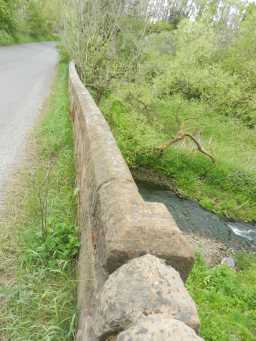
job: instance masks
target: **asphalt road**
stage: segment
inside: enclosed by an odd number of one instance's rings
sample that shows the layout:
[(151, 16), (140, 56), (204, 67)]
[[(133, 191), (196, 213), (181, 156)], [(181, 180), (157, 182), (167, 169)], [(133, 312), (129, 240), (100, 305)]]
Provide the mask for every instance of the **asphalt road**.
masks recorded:
[(44, 101), (48, 95), (58, 59), (58, 55), (54, 43), (37, 43), (33, 44), (27, 44), (8, 47), (0, 47), (0, 203), (4, 197), (4, 186), (7, 182), (10, 175), (22, 158), (26, 141), (26, 137), (33, 126)]

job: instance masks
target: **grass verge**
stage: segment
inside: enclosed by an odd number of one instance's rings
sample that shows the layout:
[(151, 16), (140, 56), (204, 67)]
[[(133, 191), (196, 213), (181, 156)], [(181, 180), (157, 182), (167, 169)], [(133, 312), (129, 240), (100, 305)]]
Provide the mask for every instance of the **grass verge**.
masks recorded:
[(187, 286), (194, 299), (197, 304), (201, 322), (201, 335), (208, 341), (229, 341), (234, 340), (245, 341), (252, 341), (256, 339), (256, 255), (250, 254), (240, 253), (236, 255), (237, 270), (233, 270), (224, 265), (217, 266), (213, 268), (208, 268), (200, 256), (198, 258), (191, 274), (187, 282)]
[(76, 286), (75, 273), (76, 261), (79, 245), (75, 220), (75, 213), (76, 209), (74, 192), (75, 180), (73, 153), (72, 126), (68, 115), (69, 110), (67, 80), (68, 69), (66, 64), (60, 63), (57, 76), (49, 101), (46, 114), (34, 133), (32, 160), (18, 178), (18, 187), (12, 189), (8, 203), (6, 219), (1, 222), (1, 242), (0, 311), (0, 340), (30, 341), (49, 340), (73, 340), (76, 326), (75, 296)]
[(14, 35), (16, 36), (11, 35), (5, 31), (1, 30), (0, 31), (0, 46), (7, 46), (17, 44), (23, 44), (28, 43), (39, 42), (48, 41), (57, 40), (57, 37), (51, 36), (33, 36), (28, 34), (22, 33), (18, 33)]

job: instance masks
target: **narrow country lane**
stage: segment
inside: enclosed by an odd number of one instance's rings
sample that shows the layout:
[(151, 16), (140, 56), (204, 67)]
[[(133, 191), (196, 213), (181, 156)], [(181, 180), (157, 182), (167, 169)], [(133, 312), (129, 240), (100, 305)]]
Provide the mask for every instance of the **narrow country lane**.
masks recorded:
[(58, 60), (58, 55), (54, 43), (34, 43), (7, 47), (0, 47), (0, 204), (4, 197), (4, 186), (10, 173), (21, 159), (23, 154), (26, 136), (33, 125), (40, 111), (43, 102), (49, 93), (51, 81), (54, 75), (55, 68)]

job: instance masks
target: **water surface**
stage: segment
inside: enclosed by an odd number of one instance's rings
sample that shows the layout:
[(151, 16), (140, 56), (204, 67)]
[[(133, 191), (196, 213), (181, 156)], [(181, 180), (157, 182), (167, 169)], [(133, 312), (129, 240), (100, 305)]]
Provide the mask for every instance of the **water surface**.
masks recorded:
[(182, 231), (202, 236), (219, 241), (223, 242), (228, 246), (237, 249), (243, 248), (256, 250), (256, 225), (237, 222), (226, 221), (213, 213), (203, 208), (197, 203), (191, 200), (179, 198), (177, 195), (170, 191), (166, 190), (158, 189), (142, 183), (137, 183), (138, 187), (141, 194), (145, 201), (152, 202), (161, 202), (166, 206), (173, 216), (177, 224)]

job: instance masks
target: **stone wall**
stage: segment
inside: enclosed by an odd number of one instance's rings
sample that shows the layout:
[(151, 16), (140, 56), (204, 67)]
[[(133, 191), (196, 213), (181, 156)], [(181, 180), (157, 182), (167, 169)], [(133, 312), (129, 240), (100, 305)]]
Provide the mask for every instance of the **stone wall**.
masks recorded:
[(128, 167), (117, 146), (110, 129), (98, 107), (80, 80), (73, 63), (70, 63), (70, 81), (71, 113), (74, 124), (77, 182), (79, 193), (78, 218), (81, 234), (81, 248), (79, 262), (78, 306), (79, 312), (79, 323), (77, 341), (106, 340), (183, 340), (198, 340), (199, 321), (195, 305), (185, 288), (182, 279), (185, 280), (191, 269), (194, 261), (194, 252), (164, 205), (157, 203), (146, 203), (140, 195)]

